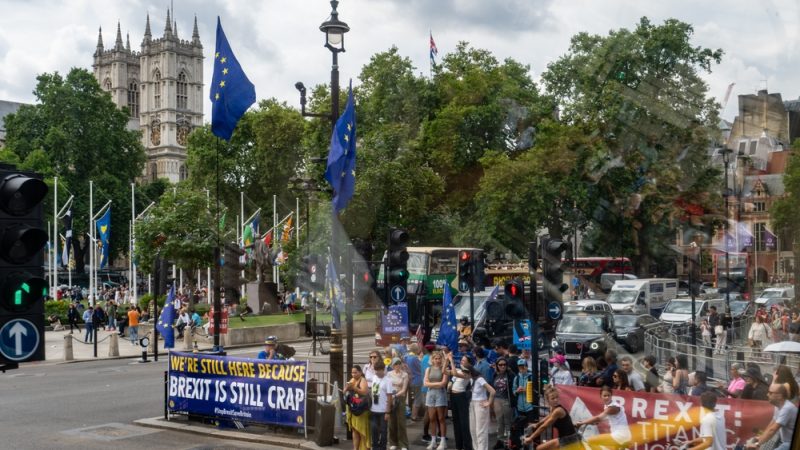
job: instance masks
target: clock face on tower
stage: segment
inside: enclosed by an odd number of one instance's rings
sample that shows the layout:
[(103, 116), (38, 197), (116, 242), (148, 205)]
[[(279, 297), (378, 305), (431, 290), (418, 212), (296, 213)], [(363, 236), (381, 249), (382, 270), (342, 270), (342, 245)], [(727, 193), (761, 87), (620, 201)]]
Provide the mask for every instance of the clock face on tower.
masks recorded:
[(184, 126), (179, 126), (177, 133), (177, 143), (182, 146), (186, 146), (187, 144), (188, 139), (188, 135), (190, 132), (190, 128), (186, 125), (182, 125)]

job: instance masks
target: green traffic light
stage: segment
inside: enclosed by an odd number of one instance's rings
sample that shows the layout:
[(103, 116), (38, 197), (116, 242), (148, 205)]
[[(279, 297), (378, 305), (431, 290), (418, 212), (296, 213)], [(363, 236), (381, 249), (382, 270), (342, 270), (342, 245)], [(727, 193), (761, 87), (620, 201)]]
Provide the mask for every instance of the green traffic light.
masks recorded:
[(14, 296), (14, 304), (17, 306), (22, 305), (22, 291), (20, 290), (16, 290)]
[(26, 293), (30, 293), (30, 286), (26, 283), (22, 283), (21, 288), (21, 290), (25, 291)]

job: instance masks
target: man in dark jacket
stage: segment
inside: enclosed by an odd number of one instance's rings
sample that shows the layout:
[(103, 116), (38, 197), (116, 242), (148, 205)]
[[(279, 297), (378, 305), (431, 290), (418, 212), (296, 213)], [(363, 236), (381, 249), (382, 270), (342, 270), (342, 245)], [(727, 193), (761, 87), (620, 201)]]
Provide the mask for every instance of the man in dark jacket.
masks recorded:
[(79, 330), (79, 326), (80, 314), (77, 308), (75, 303), (71, 303), (68, 310), (67, 315), (68, 322), (70, 327), (70, 334), (73, 334), (73, 328), (77, 328)]

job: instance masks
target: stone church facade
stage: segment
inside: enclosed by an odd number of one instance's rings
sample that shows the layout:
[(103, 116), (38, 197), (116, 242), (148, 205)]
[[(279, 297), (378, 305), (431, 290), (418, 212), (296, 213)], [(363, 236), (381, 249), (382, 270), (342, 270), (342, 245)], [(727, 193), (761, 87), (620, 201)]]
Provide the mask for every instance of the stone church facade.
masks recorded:
[(151, 181), (163, 177), (174, 183), (187, 178), (186, 157), (187, 138), (190, 132), (203, 124), (203, 47), (200, 41), (196, 17), (190, 41), (178, 37), (177, 23), (172, 21), (168, 10), (162, 38), (153, 38), (151, 31), (149, 13), (146, 20), (145, 30), (140, 51), (131, 50), (129, 35), (124, 44), (119, 23), (113, 47), (105, 49), (100, 29), (93, 65), (94, 74), (101, 87), (110, 94), (114, 103), (120, 107), (127, 107), (130, 114), (129, 129), (142, 131), (142, 143), (146, 150), (147, 160), (142, 178)]

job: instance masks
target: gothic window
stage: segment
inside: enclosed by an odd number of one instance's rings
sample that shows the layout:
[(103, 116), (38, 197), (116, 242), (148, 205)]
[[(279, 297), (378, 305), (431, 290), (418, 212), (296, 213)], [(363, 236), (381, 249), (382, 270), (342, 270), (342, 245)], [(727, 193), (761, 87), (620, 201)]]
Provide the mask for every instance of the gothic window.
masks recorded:
[(182, 181), (186, 180), (188, 176), (188, 172), (186, 167), (185, 165), (181, 165), (179, 171), (179, 180)]
[(155, 162), (150, 164), (150, 171), (151, 181), (157, 181), (158, 178), (158, 174), (157, 165)]
[(161, 82), (160, 71), (156, 70), (153, 77), (154, 81), (154, 105), (155, 109), (161, 109)]
[(188, 136), (191, 131), (189, 120), (185, 117), (179, 117), (177, 121), (177, 143), (180, 145), (185, 147), (187, 144)]
[(137, 83), (134, 81), (130, 83), (128, 94), (128, 105), (130, 112), (131, 117), (135, 118), (139, 117), (139, 95), (138, 87)]
[(182, 71), (178, 76), (177, 87), (177, 109), (187, 109), (188, 101), (188, 87), (186, 73)]
[(151, 144), (156, 146), (160, 145), (161, 137), (160, 135), (161, 129), (160, 119), (154, 119), (151, 123), (150, 138)]
[(106, 78), (103, 84), (103, 89), (108, 92), (110, 92), (112, 88), (112, 84), (110, 79)]
[(765, 233), (766, 223), (754, 223), (753, 227), (755, 242), (755, 247), (756, 251), (763, 251), (766, 249), (765, 244)]
[(766, 203), (762, 201), (758, 201), (753, 203), (754, 208), (753, 211), (756, 212), (766, 212)]

